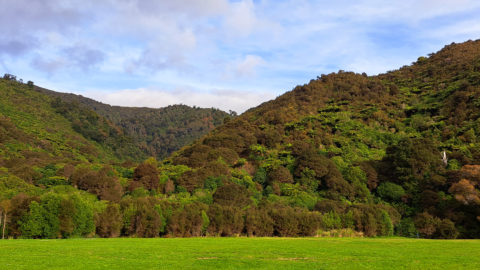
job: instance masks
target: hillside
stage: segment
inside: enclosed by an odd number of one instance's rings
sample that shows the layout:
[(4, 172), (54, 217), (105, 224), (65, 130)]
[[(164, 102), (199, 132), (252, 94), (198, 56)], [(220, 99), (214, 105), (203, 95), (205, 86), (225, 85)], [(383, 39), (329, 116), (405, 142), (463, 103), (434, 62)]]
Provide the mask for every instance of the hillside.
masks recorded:
[[(411, 65), (376, 76), (341, 71), (319, 77), (247, 112), (238, 117), (225, 119), (224, 124), (160, 162), (151, 157), (140, 164), (106, 164), (100, 159), (61, 163), (55, 160), (43, 167), (34, 167), (42, 181), (29, 184), (37, 191), (20, 194), (26, 179), (17, 173), (8, 183), (16, 183), (15, 189), (0, 187), (0, 194), (10, 206), (8, 226), (8, 235), (15, 237), (50, 238), (98, 235), (102, 237), (130, 236), (137, 237), (178, 236), (311, 236), (316, 235), (385, 236), (394, 235), (430, 238), (480, 238), (480, 232), (480, 119), (480, 40), (446, 46), (439, 52), (420, 58)], [(53, 108), (69, 133), (76, 114), (62, 112), (68, 100), (53, 99)], [(22, 131), (53, 116), (39, 111), (31, 113), (32, 120), (24, 124)], [(94, 146), (108, 148), (88, 126), (80, 129)], [(9, 175), (20, 164), (11, 157), (5, 158), (0, 172)], [(121, 118), (121, 113), (116, 114), (101, 122), (107, 124)], [(6, 176), (0, 175), (0, 183), (6, 183)], [(63, 177), (64, 182), (54, 182), (55, 177)], [(15, 120), (13, 126), (22, 124), (22, 120)], [(37, 119), (43, 113), (46, 119)]]
[[(382, 211), (387, 211), (393, 224), (401, 235), (413, 235), (418, 232), (425, 237), (442, 237), (459, 233), (463, 237), (479, 237), (479, 220), (480, 142), (477, 137), (480, 131), (480, 41), (470, 41), (462, 44), (453, 44), (428, 57), (421, 57), (412, 65), (377, 76), (340, 71), (334, 74), (324, 75), (277, 98), (249, 111), (215, 130), (197, 143), (181, 150), (170, 159), (173, 164), (189, 166), (192, 170), (176, 181), (190, 192), (210, 184), (208, 179), (220, 179), (226, 183), (233, 182), (248, 189), (249, 194), (259, 201), (332, 213), (344, 227), (349, 215), (359, 215), (350, 222), (370, 236), (380, 233)], [(444, 150), (448, 160), (445, 165), (442, 160)]]
[(53, 97), (58, 97), (65, 102), (70, 103), (77, 103), (82, 105), (87, 108), (91, 109), (117, 126), (120, 127), (124, 134), (132, 138), (136, 146), (147, 156), (154, 156), (159, 159), (163, 159), (175, 151), (201, 137), (217, 126), (223, 123), (224, 119), (232, 116), (220, 110), (212, 108), (210, 109), (185, 106), (187, 105), (173, 105), (163, 108), (154, 109), (149, 108), (111, 106), (79, 95), (56, 92), (41, 88), (36, 86), (35, 90)]
[(52, 162), (79, 161), (101, 161), (106, 162), (120, 160), (126, 157), (135, 158), (143, 157), (141, 152), (135, 148), (118, 128), (92, 111), (48, 97), (33, 90), (32, 87), (9, 79), (0, 79), (0, 108), (1, 130), (0, 137), (2, 156), (2, 160), (17, 158), (27, 159), (19, 163), (30, 164), (39, 160), (39, 164)]

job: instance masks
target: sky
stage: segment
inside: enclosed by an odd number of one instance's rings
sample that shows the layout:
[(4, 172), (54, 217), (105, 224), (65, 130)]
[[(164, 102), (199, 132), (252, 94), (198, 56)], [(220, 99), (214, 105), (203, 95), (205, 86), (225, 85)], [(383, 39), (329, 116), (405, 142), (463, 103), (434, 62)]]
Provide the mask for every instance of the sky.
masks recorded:
[(278, 96), (323, 74), (344, 70), (373, 75), (386, 72), (414, 62), (417, 58), (439, 50), (449, 43), (480, 39), (480, 1), (476, 0), (338, 0), (334, 1), (282, 0), (70, 0), (0, 0), (0, 72), (13, 74), (25, 81), (31, 80), (37, 85), (57, 91), (79, 94), (113, 105), (157, 108), (175, 104), (181, 104), (241, 112)]

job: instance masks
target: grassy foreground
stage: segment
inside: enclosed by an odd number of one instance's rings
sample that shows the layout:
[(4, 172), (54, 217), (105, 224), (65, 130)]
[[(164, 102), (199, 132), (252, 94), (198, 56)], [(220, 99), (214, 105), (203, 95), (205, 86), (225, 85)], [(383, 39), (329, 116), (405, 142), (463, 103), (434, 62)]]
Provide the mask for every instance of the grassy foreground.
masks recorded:
[(390, 238), (371, 239), (349, 238), (208, 238), (145, 239), (122, 238), (118, 239), (80, 239), (58, 240), (0, 240), (0, 269), (393, 269), (480, 269), (480, 240), (433, 240)]

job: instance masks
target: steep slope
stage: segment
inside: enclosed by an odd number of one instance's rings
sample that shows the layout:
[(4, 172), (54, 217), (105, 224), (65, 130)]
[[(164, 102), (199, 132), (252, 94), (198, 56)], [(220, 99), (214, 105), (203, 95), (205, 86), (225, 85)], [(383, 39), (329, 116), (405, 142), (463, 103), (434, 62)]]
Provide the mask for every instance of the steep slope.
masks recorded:
[(41, 194), (46, 186), (66, 185), (70, 183), (68, 177), (76, 164), (116, 163), (125, 159), (138, 159), (143, 158), (143, 153), (115, 126), (92, 111), (83, 108), (72, 106), (33, 90), (31, 85), (26, 85), (10, 78), (0, 80), (0, 199), (9, 198), (20, 194), (33, 196)]
[(60, 101), (56, 100), (32, 90), (31, 87), (12, 80), (0, 79), (0, 92), (1, 142), (0, 146), (1, 156), (4, 160), (15, 158), (27, 158), (22, 163), (31, 164), (28, 160), (48, 162), (62, 162), (62, 160), (91, 161), (101, 160), (106, 161), (120, 158), (115, 151), (125, 145), (119, 144), (122, 134), (113, 125), (93, 112), (76, 107), (68, 106)]
[[(209, 179), (217, 178), (249, 187), (251, 193), (270, 201), (329, 212), (333, 210), (341, 217), (356, 207), (394, 207), (389, 212), (390, 217), (400, 214), (404, 219), (393, 222), (405, 236), (416, 229), (425, 237), (447, 237), (456, 234), (454, 224), (464, 237), (479, 237), (477, 218), (480, 214), (477, 204), (479, 180), (475, 165), (480, 163), (480, 142), (477, 136), (480, 132), (480, 40), (448, 45), (439, 52), (420, 59), (412, 65), (377, 76), (340, 71), (335, 74), (324, 75), (277, 98), (249, 111), (215, 130), (194, 145), (186, 147), (171, 157), (171, 163), (178, 165), (185, 165), (193, 169), (177, 180), (177, 184), (192, 192), (209, 184)], [(365, 230), (366, 225), (357, 224), (356, 228)], [(446, 159), (442, 162), (442, 152), (445, 151)], [(239, 178), (242, 170), (248, 175)], [(371, 224), (366, 227), (379, 227), (379, 224)]]
[(159, 109), (131, 107), (111, 106), (79, 95), (62, 93), (52, 91), (37, 87), (36, 90), (51, 96), (61, 98), (64, 102), (73, 103), (77, 103), (93, 110), (113, 123), (122, 129), (123, 132), (134, 140), (135, 144), (148, 156), (154, 156), (160, 159), (164, 158), (173, 152), (201, 137), (217, 126), (223, 123), (224, 119), (232, 116), (220, 110), (212, 108), (207, 109), (182, 105), (174, 105)]

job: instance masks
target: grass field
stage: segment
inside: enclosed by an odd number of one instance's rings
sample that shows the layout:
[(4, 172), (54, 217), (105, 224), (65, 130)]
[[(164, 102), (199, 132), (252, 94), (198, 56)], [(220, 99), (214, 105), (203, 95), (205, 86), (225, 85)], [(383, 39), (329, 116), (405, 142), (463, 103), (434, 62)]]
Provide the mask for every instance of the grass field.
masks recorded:
[(364, 239), (358, 238), (180, 238), (167, 239), (163, 238), (149, 239), (119, 238), (121, 239), (80, 239), (58, 240), (0, 240), (0, 269), (480, 269), (480, 240), (433, 240), (390, 238)]

